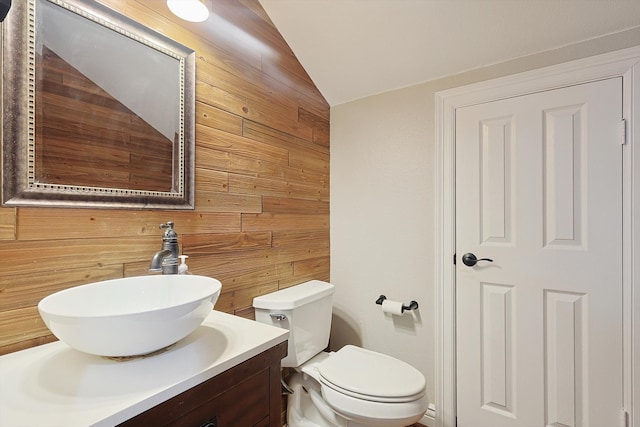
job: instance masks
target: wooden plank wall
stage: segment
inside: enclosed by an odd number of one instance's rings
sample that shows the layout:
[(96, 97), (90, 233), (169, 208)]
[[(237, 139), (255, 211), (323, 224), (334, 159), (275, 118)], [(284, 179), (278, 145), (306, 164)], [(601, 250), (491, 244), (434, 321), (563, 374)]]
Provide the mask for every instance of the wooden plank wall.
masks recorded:
[(188, 23), (172, 16), (164, 3), (156, 0), (99, 0), (104, 4), (197, 51), (196, 128), (196, 211), (64, 209), (60, 208), (0, 208), (0, 355), (54, 340), (40, 319), (36, 306), (39, 300), (52, 292), (92, 281), (146, 274), (151, 255), (160, 249), (162, 232), (157, 225), (170, 220), (174, 221), (183, 253), (188, 255), (192, 273), (217, 277), (224, 285), (216, 309), (252, 318), (252, 297), (314, 278), (329, 280), (329, 107), (256, 0), (212, 0), (214, 15), (206, 24)]

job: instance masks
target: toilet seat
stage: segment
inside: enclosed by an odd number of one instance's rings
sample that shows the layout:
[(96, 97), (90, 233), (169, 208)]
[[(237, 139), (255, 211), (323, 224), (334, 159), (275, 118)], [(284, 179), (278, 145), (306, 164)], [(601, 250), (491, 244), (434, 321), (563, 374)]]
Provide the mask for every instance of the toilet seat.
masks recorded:
[(394, 403), (411, 402), (418, 400), (425, 395), (426, 383), (424, 376), (414, 367), (393, 357), (351, 345), (347, 345), (324, 360), (317, 365), (319, 380), (323, 385), (337, 392), (354, 398), (376, 402)]
[(365, 425), (373, 427), (383, 427), (407, 425), (418, 422), (429, 406), (426, 394), (426, 383), (423, 375), (415, 368), (395, 358), (358, 347), (348, 345), (334, 353), (321, 352), (306, 363), (300, 366), (297, 371), (312, 377), (320, 387), (322, 399), (335, 412), (346, 419), (357, 421), (356, 425)]
[(329, 387), (322, 386), (321, 390), (323, 399), (333, 410), (347, 419), (366, 423), (366, 425), (380, 427), (387, 427), (390, 425), (408, 425), (419, 421), (428, 408), (428, 400), (425, 393), (416, 400), (396, 403), (375, 401), (353, 397), (337, 391)]
[(380, 403), (402, 403), (411, 402), (419, 399), (426, 394), (423, 392), (413, 395), (391, 398), (353, 392), (331, 383), (320, 377), (319, 380), (322, 385), (340, 394), (362, 400)]

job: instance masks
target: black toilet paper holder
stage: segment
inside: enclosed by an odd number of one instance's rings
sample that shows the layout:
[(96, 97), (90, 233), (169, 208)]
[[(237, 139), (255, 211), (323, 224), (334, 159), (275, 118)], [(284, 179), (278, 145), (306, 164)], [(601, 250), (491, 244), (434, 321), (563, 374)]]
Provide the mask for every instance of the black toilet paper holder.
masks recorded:
[[(407, 305), (403, 303), (402, 307), (402, 311), (411, 310), (415, 310), (419, 308), (418, 302), (414, 300), (413, 300)], [(375, 303), (379, 305), (382, 305), (383, 301), (387, 299), (388, 298), (384, 295), (380, 295), (378, 299), (377, 299)]]

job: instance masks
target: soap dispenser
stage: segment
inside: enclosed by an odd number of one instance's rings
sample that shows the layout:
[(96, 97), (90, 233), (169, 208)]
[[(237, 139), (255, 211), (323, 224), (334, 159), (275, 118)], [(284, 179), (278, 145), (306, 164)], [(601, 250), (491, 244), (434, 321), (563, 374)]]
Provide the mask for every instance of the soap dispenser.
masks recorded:
[(186, 255), (179, 255), (180, 261), (180, 263), (178, 267), (178, 274), (192, 274), (188, 272), (188, 266), (186, 263), (186, 259), (189, 257)]

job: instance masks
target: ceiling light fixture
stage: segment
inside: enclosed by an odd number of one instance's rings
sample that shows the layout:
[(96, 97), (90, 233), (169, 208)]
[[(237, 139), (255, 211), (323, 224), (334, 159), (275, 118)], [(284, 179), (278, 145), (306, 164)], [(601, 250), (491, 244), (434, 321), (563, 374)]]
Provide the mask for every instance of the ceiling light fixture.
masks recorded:
[(204, 22), (209, 16), (209, 9), (205, 3), (205, 0), (167, 0), (167, 5), (173, 14), (174, 14), (182, 19), (192, 22)]

